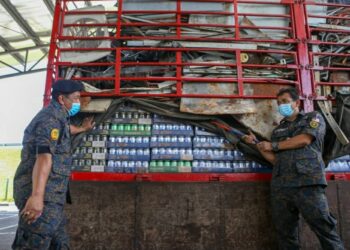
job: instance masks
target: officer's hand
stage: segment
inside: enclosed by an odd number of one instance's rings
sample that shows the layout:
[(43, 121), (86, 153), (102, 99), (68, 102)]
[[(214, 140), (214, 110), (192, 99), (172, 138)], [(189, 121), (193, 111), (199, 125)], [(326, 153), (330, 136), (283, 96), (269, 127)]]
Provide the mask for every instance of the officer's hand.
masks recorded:
[(84, 118), (84, 119), (81, 126), (85, 131), (89, 131), (89, 130), (93, 129), (94, 125), (95, 127), (94, 117), (92, 116), (90, 117)]
[(259, 150), (264, 151), (272, 151), (272, 145), (271, 143), (267, 141), (264, 141), (259, 143), (258, 142), (257, 146)]
[(256, 144), (257, 140), (256, 136), (255, 136), (250, 130), (248, 135), (245, 135), (241, 138), (245, 143), (250, 144)]
[(36, 221), (41, 215), (43, 211), (44, 206), (43, 197), (39, 196), (34, 196), (32, 195), (27, 201), (25, 206), (23, 210), (21, 211), (21, 215), (22, 215), (24, 220), (29, 224), (30, 224)]

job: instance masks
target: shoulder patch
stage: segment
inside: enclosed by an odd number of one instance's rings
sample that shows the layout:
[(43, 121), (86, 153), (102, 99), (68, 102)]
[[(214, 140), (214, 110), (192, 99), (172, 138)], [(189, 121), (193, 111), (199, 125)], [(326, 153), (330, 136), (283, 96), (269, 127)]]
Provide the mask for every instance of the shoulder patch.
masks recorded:
[(318, 127), (320, 122), (319, 119), (315, 118), (313, 118), (310, 122), (310, 127), (313, 128), (317, 128)]
[(59, 136), (59, 130), (57, 129), (52, 129), (51, 132), (51, 139), (55, 141), (58, 140)]

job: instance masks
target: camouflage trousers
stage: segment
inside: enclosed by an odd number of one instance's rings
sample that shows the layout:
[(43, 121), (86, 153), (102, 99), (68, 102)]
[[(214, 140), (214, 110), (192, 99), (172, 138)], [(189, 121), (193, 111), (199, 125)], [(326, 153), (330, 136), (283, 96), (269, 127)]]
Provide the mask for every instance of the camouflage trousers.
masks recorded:
[(44, 209), (42, 215), (33, 223), (29, 225), (20, 217), (18, 227), (14, 241), (11, 249), (20, 250), (44, 250), (48, 249), (53, 250), (64, 250), (69, 249), (69, 244), (68, 237), (67, 233), (65, 229), (66, 219), (63, 210), (63, 205), (50, 202), (45, 202)]
[(284, 250), (293, 250), (300, 249), (298, 234), (299, 215), (300, 213), (318, 238), (324, 250), (344, 250), (344, 247), (336, 230), (337, 221), (329, 211), (328, 203), (325, 194), (325, 188), (321, 186), (307, 186), (309, 187), (286, 188), (280, 188), (272, 187), (271, 192), (272, 217), (277, 233), (279, 249)]

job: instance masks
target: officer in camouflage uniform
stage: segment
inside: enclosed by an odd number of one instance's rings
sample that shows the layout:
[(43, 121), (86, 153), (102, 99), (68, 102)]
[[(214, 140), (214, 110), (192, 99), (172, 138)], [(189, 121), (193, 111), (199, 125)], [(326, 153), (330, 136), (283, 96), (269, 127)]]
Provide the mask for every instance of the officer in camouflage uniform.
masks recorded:
[[(326, 125), (322, 116), (317, 112), (304, 113), (299, 111), (300, 100), (297, 90), (293, 88), (281, 89), (277, 96), (279, 107), (279, 111), (284, 118), (279, 125), (273, 131), (271, 139), (272, 142), (261, 142), (256, 145), (264, 157), (274, 165), (271, 184), (271, 195), (272, 217), (278, 236), (279, 249), (300, 249), (298, 235), (298, 230), (299, 212), (317, 236), (323, 249), (336, 249), (343, 250), (344, 248), (336, 230), (336, 220), (332, 215), (329, 210), (327, 199), (325, 195), (325, 188), (327, 184), (325, 176), (325, 165), (322, 158), (323, 143), (324, 139)], [(253, 143), (255, 136), (252, 134), (243, 139), (249, 143)]]
[(21, 161), (16, 172), (14, 180), (14, 197), (16, 205), (20, 211), (20, 217), (16, 234), (12, 247), (14, 249), (28, 249), (33, 250), (38, 249), (42, 250), (47, 249), (69, 249), (68, 238), (65, 229), (66, 220), (62, 210), (65, 203), (68, 183), (71, 170), (71, 145), (70, 136), (91, 129), (94, 125), (91, 118), (86, 119), (80, 128), (69, 124), (69, 117), (75, 115), (80, 109), (80, 92), (83, 88), (82, 84), (78, 82), (69, 80), (59, 80), (53, 86), (52, 96), (53, 98), (50, 104), (39, 112), (30, 123), (24, 132), (23, 147), (21, 154)]

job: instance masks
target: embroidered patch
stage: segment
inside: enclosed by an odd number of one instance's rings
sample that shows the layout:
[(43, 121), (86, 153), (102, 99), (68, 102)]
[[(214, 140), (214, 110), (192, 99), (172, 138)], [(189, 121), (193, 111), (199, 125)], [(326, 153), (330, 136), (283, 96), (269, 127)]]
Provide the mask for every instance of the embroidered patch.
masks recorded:
[(319, 125), (319, 120), (317, 119), (312, 119), (310, 122), (310, 127), (313, 128), (317, 128)]
[(52, 129), (51, 132), (51, 139), (55, 141), (58, 140), (59, 136), (59, 130), (57, 129)]

